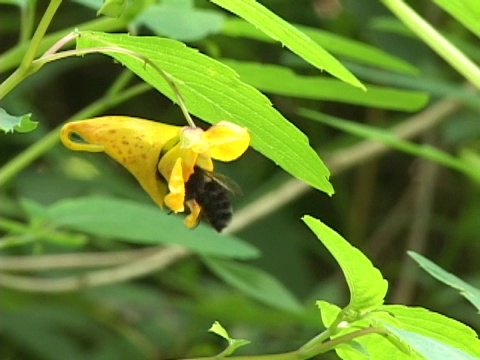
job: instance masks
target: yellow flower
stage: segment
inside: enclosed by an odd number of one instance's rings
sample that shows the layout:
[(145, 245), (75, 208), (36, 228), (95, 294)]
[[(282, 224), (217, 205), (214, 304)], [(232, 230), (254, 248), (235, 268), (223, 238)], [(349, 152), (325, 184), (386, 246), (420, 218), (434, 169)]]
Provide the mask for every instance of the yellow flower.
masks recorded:
[[(80, 121), (71, 122), (62, 127), (61, 138), (64, 145), (71, 150), (95, 152), (104, 152), (121, 164), (134, 175), (143, 188), (161, 208), (164, 204), (175, 213), (184, 212), (185, 203), (191, 212), (184, 222), (191, 229), (198, 223), (201, 209), (194, 199), (185, 201), (185, 184), (193, 173), (196, 166), (210, 172), (215, 169), (212, 159), (227, 162), (235, 160), (245, 152), (250, 142), (250, 137), (246, 129), (229, 122), (222, 121), (205, 131), (199, 128), (173, 126), (142, 119), (118, 116), (107, 116)], [(72, 134), (78, 135), (84, 142), (79, 142), (72, 139)]]

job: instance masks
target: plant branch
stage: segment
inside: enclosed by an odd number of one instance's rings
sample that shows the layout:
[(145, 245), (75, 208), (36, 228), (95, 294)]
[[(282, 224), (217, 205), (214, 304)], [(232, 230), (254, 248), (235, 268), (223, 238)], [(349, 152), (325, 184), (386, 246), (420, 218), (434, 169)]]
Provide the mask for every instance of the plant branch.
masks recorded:
[(25, 70), (29, 68), (35, 57), (38, 49), (43, 38), (58, 8), (61, 4), (63, 0), (51, 0), (33, 36), (29, 46), (20, 64), (20, 68), (25, 69)]
[(158, 252), (160, 247), (149, 247), (125, 251), (120, 251), (104, 253), (78, 253), (54, 255), (20, 256), (16, 256), (0, 257), (0, 271), (41, 271), (59, 269), (66, 269), (96, 267), (118, 265), (142, 259)]
[[(80, 24), (77, 27), (83, 31), (97, 31), (110, 32), (118, 30), (125, 27), (127, 23), (120, 19), (114, 19), (106, 17), (97, 19)], [(0, 73), (5, 72), (19, 65), (21, 60), (28, 49), (29, 44), (26, 41), (25, 43), (21, 43), (4, 53), (0, 55)], [(46, 35), (42, 40), (37, 50), (37, 55), (45, 51), (63, 37), (67, 36), (73, 30), (69, 29), (64, 29), (59, 31)]]
[(4, 273), (0, 273), (0, 286), (8, 287), (18, 290), (51, 293), (57, 293), (75, 291), (87, 288), (120, 282), (135, 278), (140, 277), (166, 267), (182, 258), (190, 255), (191, 252), (182, 247), (174, 246), (161, 249), (148, 256), (144, 256), (127, 264), (103, 270), (94, 271), (81, 275), (76, 275), (68, 277), (51, 279), (24, 276), (12, 275)]
[(448, 63), (461, 74), (471, 83), (477, 87), (480, 91), (480, 68), (474, 63), (457, 48), (452, 44), (432, 26), (410, 8), (404, 0), (382, 0), (386, 7), (393, 13), (413, 32), (429, 46)]

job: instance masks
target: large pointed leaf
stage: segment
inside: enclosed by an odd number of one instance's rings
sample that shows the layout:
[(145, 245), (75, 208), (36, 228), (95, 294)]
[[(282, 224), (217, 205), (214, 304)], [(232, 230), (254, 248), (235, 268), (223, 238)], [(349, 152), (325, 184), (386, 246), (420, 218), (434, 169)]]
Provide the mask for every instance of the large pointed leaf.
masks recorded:
[[(298, 25), (294, 26), (307, 35), (324, 48), (332, 53), (355, 61), (362, 64), (366, 64), (378, 69), (390, 70), (407, 74), (416, 74), (420, 71), (412, 65), (401, 59), (385, 52), (377, 47), (329, 32), (315, 28)], [(222, 34), (233, 37), (244, 37), (266, 42), (273, 42), (274, 40), (260, 31), (254, 26), (245, 21), (235, 18), (229, 18), (224, 23)]]
[(366, 313), (377, 308), (382, 305), (388, 288), (388, 284), (378, 269), (374, 267), (370, 260), (357, 249), (351, 245), (337, 233), (326, 225), (314, 218), (308, 215), (303, 217), (303, 220), (334, 257), (340, 266), (346, 279), (350, 292), (350, 301), (348, 308), (355, 310), (361, 313)]
[(281, 42), (282, 45), (288, 48), (295, 53), (314, 66), (331, 74), (339, 79), (359, 88), (364, 89), (364, 87), (358, 79), (328, 52), (306, 35), (284, 20), (254, 0), (230, 1), (232, 0), (209, 0), (212, 2), (228, 10), (244, 19), (272, 38)]
[(181, 216), (171, 215), (161, 211), (158, 207), (136, 203), (131, 201), (110, 198), (90, 197), (62, 201), (51, 206), (47, 211), (48, 220), (55, 225), (84, 232), (88, 234), (145, 245), (171, 244), (183, 246), (199, 254), (239, 258), (250, 258), (258, 256), (258, 251), (252, 246), (230, 235), (219, 234), (207, 226), (200, 226), (194, 231), (187, 229), (183, 224)]
[[(210, 123), (216, 123), (222, 120), (227, 120), (248, 128), (252, 136), (252, 146), (296, 177), (329, 194), (333, 194), (333, 189), (328, 180), (329, 172), (316, 153), (309, 145), (308, 138), (271, 106), (270, 101), (254, 88), (240, 81), (237, 74), (230, 68), (192, 49), (177, 41), (155, 37), (137, 37), (124, 34), (108, 34), (89, 32), (82, 33), (78, 41), (78, 48), (103, 47), (120, 47), (140, 54), (168, 74), (177, 85), (185, 100), (190, 112)], [(103, 52), (116, 59), (171, 99), (177, 100), (172, 90), (155, 69), (136, 57), (112, 51), (104, 50)]]

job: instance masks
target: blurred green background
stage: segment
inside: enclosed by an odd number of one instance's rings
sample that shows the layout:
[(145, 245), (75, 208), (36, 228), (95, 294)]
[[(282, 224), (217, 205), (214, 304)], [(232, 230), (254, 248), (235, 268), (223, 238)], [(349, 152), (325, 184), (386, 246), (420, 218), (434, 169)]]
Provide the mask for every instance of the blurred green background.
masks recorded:
[[(0, 359), (163, 359), (217, 354), (224, 346), (222, 340), (206, 332), (215, 319), (221, 322), (233, 337), (252, 340), (250, 345), (239, 350), (239, 354), (260, 354), (292, 350), (323, 329), (314, 301), (323, 298), (343, 306), (349, 301), (345, 282), (334, 261), (299, 219), (306, 213), (322, 220), (367, 254), (390, 282), (388, 302), (422, 306), (460, 320), (480, 330), (478, 314), (458, 293), (423, 273), (406, 256), (406, 250), (415, 249), (449, 271), (478, 286), (480, 247), (479, 237), (480, 201), (479, 185), (458, 172), (398, 151), (389, 151), (381, 156), (369, 157), (333, 171), (332, 182), (337, 193), (332, 197), (310, 189), (280, 206), (274, 206), (239, 229), (234, 236), (259, 249), (261, 255), (247, 262), (275, 277), (302, 307), (289, 309), (280, 298), (278, 307), (260, 300), (224, 281), (197, 255), (174, 260), (168, 267), (131, 281), (58, 294), (14, 290), (7, 286), (0, 287)], [(70, 253), (105, 253), (141, 249), (145, 244), (59, 228), (50, 217), (57, 203), (94, 196), (128, 200), (150, 207), (152, 202), (127, 171), (103, 154), (74, 153), (57, 144), (2, 186), (0, 193), (0, 265), (10, 257)], [(291, 23), (320, 29), (374, 46), (419, 68), (417, 75), (401, 75), (338, 57), (361, 81), (423, 91), (430, 95), (430, 104), (464, 94), (464, 80), (426, 46), (409, 33), (377, 0), (262, 0), (264, 5)], [(15, 114), (31, 112), (40, 127), (29, 134), (0, 134), (0, 163), (2, 167), (45, 136), (53, 129), (104, 95), (124, 69), (107, 57), (98, 55), (65, 59), (49, 65), (22, 83), (0, 105)], [(212, 20), (205, 25), (190, 14), (182, 21), (164, 22), (166, 35), (175, 37), (213, 57), (282, 65), (308, 76), (319, 76), (319, 71), (301, 61), (279, 45), (222, 33), (221, 19), (226, 13), (206, 1), (196, 1), (195, 6), (219, 17), (220, 27), (216, 30)], [(302, 107), (380, 127), (406, 122), (414, 113), (371, 108), (345, 103), (288, 97), (273, 93), (267, 95), (278, 110), (306, 134), (325, 162), (349, 151), (360, 139), (299, 116), (295, 111)], [(242, 187), (244, 195), (234, 200), (234, 212), (242, 214), (242, 207), (264, 204), (273, 192), (276, 198), (290, 195), (278, 191), (291, 178), (273, 163), (251, 149), (235, 163), (218, 165), (218, 171), (232, 178)], [(479, 106), (465, 104), (443, 121), (414, 139), (419, 143), (432, 145), (453, 154), (478, 149), (480, 136)], [(183, 126), (184, 122), (180, 109), (160, 94), (150, 89), (103, 113), (141, 117)], [(430, 1), (412, 1), (412, 6), (475, 60), (480, 63), (479, 40)], [(49, 30), (70, 29), (95, 18), (95, 11), (77, 2), (63, 2)], [(20, 12), (16, 6), (0, 4), (0, 52), (7, 52), (19, 39)], [(76, 275), (86, 270), (64, 268), (47, 271), (17, 271), (1, 267), (1, 273), (53, 278)], [(138, 24), (133, 31), (139, 34), (152, 34), (150, 27)], [(37, 22), (48, 2), (38, 1), (35, 16)], [(157, 229), (168, 237), (181, 236), (170, 228)], [(184, 34), (196, 24), (202, 31)], [(2, 82), (13, 69), (0, 74)], [(64, 235), (60, 240), (51, 236), (54, 232)], [(137, 221), (132, 217), (130, 226), (135, 229)], [(21, 227), (14, 231), (11, 221)]]

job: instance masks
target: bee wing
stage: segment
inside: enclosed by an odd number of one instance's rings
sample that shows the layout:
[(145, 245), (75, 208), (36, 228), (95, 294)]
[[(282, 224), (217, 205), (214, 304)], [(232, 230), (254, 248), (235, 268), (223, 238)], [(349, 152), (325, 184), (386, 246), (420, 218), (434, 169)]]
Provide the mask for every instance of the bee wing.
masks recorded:
[(235, 181), (228, 177), (224, 175), (217, 173), (209, 173), (208, 175), (211, 179), (219, 184), (230, 192), (236, 196), (241, 196), (244, 194), (243, 193), (240, 187)]

